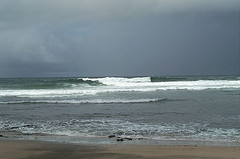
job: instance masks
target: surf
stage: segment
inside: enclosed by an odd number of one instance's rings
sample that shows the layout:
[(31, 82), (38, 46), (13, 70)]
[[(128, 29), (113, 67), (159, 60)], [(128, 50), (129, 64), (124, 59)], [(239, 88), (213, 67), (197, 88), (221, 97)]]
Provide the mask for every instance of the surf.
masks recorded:
[(151, 99), (161, 99), (163, 92), (174, 91), (199, 91), (208, 90), (231, 91), (240, 90), (240, 81), (239, 77), (173, 77), (152, 77), (110, 77), (88, 78), (36, 78), (14, 79), (0, 79), (0, 104), (23, 103), (45, 103), (43, 101), (48, 101), (46, 103), (67, 103), (76, 103), (80, 104), (91, 103), (99, 104), (106, 103), (119, 103), (123, 102), (130, 103), (135, 101), (138, 103), (143, 103)]

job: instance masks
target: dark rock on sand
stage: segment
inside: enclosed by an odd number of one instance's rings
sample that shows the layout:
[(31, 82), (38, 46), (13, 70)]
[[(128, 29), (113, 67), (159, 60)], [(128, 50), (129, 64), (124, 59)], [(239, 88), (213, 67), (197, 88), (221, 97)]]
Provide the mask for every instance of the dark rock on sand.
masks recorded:
[(123, 142), (125, 140), (122, 138), (118, 138), (117, 141), (119, 142)]
[(117, 137), (114, 135), (110, 135), (107, 137), (112, 138)]
[(128, 140), (132, 140), (132, 138), (125, 137), (124, 139)]

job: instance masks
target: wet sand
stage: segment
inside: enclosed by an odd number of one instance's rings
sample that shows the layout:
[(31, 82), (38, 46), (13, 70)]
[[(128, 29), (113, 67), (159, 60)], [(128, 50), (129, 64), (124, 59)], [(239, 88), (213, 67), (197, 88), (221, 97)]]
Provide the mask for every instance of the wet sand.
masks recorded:
[(0, 140), (0, 158), (3, 159), (67, 159), (107, 159), (130, 159), (143, 158), (150, 159), (154, 158), (159, 159), (240, 159), (240, 147), (221, 147), (199, 146), (165, 146), (127, 145), (90, 145), (68, 144), (64, 144), (51, 142), (31, 141), (20, 141), (4, 140)]

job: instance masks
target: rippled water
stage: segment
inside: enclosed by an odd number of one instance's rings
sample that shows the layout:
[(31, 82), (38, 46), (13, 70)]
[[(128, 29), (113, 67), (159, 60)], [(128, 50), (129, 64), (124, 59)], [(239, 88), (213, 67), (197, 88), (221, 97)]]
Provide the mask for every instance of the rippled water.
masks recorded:
[(106, 137), (113, 134), (122, 137), (129, 137), (135, 139), (142, 138), (160, 140), (211, 141), (229, 142), (240, 143), (240, 81), (239, 77), (190, 77), (175, 78), (166, 77), (157, 78), (149, 77), (127, 78), (105, 77), (107, 78), (63, 78), (31, 79), (1, 79), (0, 88), (0, 132), (17, 132), (23, 134), (28, 134), (62, 135), (72, 137)]

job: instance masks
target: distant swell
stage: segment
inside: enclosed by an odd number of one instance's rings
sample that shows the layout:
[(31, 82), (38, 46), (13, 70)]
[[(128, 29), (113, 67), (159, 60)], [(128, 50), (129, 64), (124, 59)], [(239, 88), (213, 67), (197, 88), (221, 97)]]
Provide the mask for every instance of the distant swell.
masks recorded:
[(0, 89), (4, 89), (8, 90), (11, 89), (20, 90), (39, 89), (58, 89), (75, 87), (79, 85), (98, 86), (100, 86), (105, 85), (97, 80), (85, 80), (81, 78), (53, 78), (39, 79), (35, 78), (37, 79), (8, 79), (8, 81), (4, 81), (2, 80), (0, 84)]

